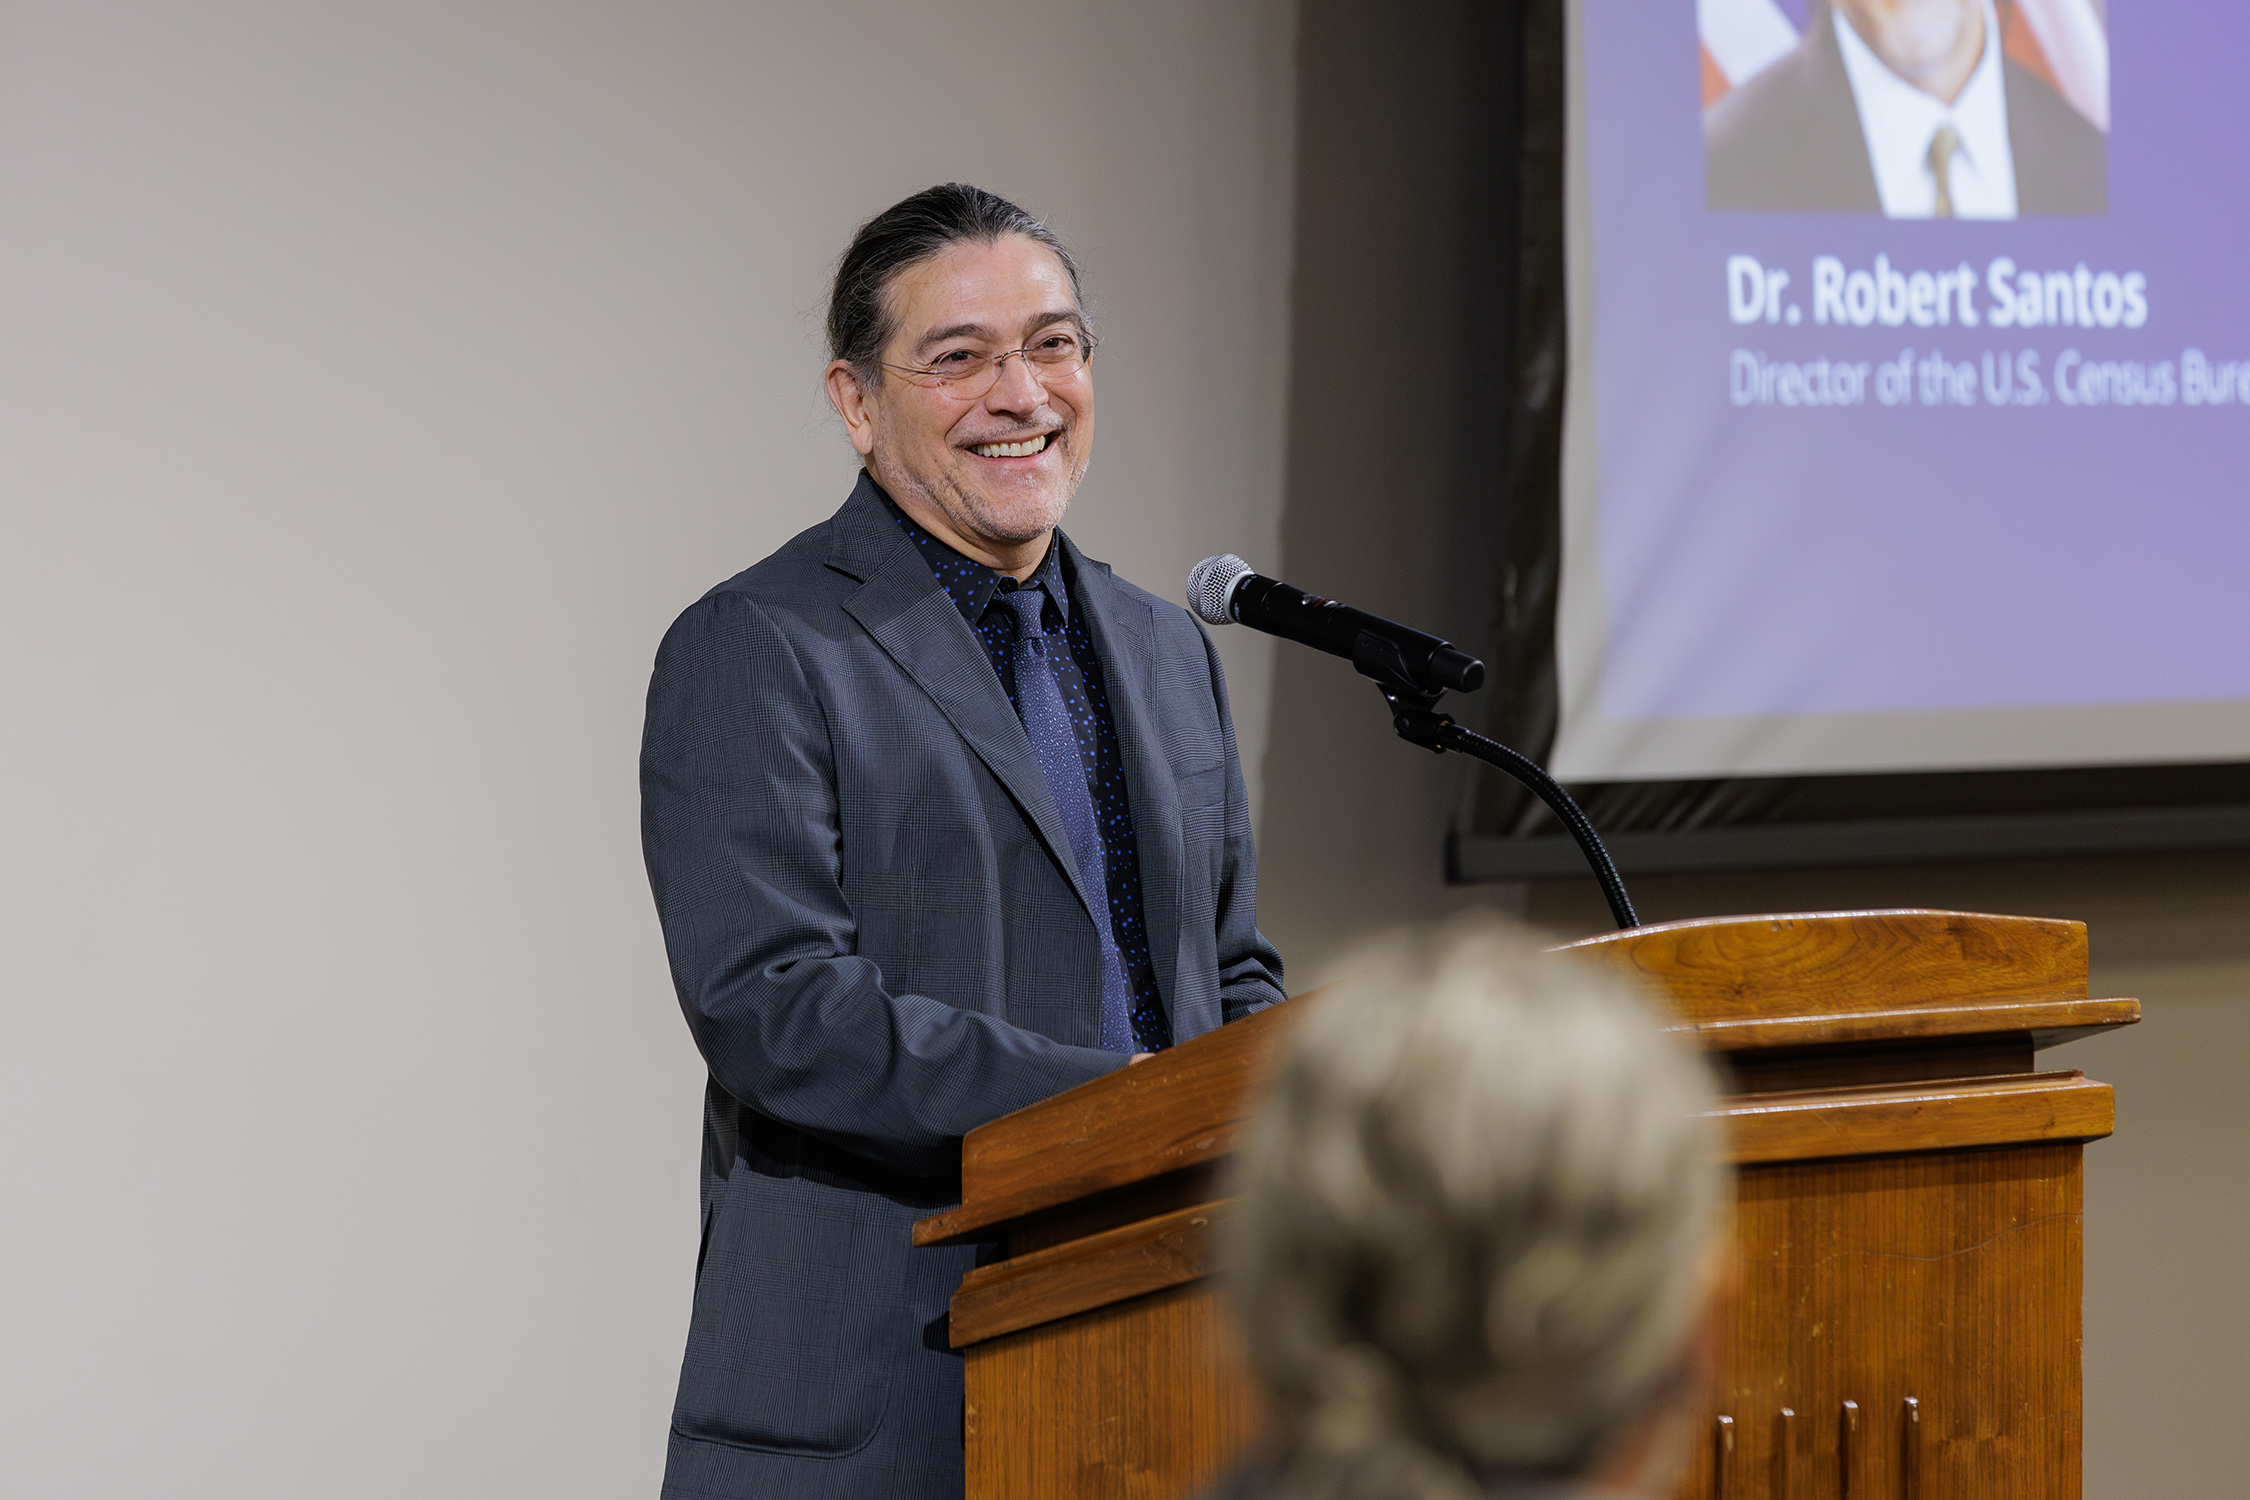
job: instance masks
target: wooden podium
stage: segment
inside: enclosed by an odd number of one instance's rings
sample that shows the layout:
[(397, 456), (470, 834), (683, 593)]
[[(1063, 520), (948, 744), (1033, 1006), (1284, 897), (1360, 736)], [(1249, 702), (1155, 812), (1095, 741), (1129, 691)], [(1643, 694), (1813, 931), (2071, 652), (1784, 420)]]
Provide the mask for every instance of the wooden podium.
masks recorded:
[[(1659, 990), (1697, 1041), (1726, 1064), (1730, 1091), (1722, 1103), (1737, 1169), (1737, 1297), (1719, 1404), (1682, 1495), (1735, 1500), (2069, 1500), (2080, 1494), (2082, 1144), (2112, 1130), (2113, 1091), (2075, 1072), (2035, 1072), (2036, 1049), (2138, 1020), (2138, 1001), (2088, 999), (2085, 927), (2073, 922), (1907, 910), (1698, 920), (1643, 928), (1569, 945)], [(1000, 1238), (1005, 1257), (968, 1274), (951, 1305), (950, 1342), (966, 1354), (967, 1500), (1167, 1499), (1191, 1494), (1253, 1437), (1257, 1415), (1208, 1276), (1212, 1225), (1227, 1212), (1214, 1178), (1291, 1006), (1274, 1008), (976, 1130), (964, 1141), (962, 1206), (917, 1225), (916, 1244)]]

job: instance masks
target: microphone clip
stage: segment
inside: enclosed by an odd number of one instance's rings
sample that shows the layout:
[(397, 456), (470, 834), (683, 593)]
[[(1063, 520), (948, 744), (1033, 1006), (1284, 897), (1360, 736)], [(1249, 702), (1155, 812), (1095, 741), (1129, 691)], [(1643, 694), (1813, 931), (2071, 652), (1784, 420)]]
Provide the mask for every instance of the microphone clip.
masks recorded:
[[(1363, 674), (1375, 679), (1378, 689), (1391, 711), (1393, 728), (1403, 740), (1442, 755), (1448, 747), (1442, 737), (1444, 729), (1457, 724), (1451, 715), (1437, 711), (1436, 705), (1443, 696), (1443, 690), (1423, 691), (1398, 678), (1387, 680), (1362, 664), (1359, 653), (1355, 651), (1355, 663)], [(1361, 645), (1371, 638), (1363, 634)]]
[(1374, 632), (1362, 630), (1355, 641), (1351, 659), (1357, 672), (1373, 680), (1391, 711), (1393, 727), (1402, 739), (1440, 755), (1448, 748), (1442, 737), (1444, 729), (1457, 723), (1451, 716), (1436, 709), (1446, 690), (1426, 687), (1417, 681), (1396, 643)]
[(1443, 688), (1431, 688), (1412, 671), (1403, 652), (1397, 642), (1373, 630), (1361, 629), (1355, 638), (1350, 658), (1357, 672), (1377, 683), (1388, 698), (1395, 692), (1415, 697), (1426, 697), (1432, 705), (1443, 695)]

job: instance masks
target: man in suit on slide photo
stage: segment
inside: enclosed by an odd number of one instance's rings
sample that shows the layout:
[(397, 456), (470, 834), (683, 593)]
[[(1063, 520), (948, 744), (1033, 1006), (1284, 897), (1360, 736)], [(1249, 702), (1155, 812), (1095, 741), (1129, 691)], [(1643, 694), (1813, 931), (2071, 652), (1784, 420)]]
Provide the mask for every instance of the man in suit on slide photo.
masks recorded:
[(829, 312), (827, 390), (865, 467), (840, 511), (691, 605), (663, 639), (650, 688), (641, 766), (645, 855), (680, 1002), (707, 1066), (700, 1257), (664, 1483), (666, 1497), (956, 1497), (963, 1489), (963, 1365), (946, 1344), (946, 1304), (979, 1248), (912, 1249), (911, 1224), (959, 1200), (959, 1139), (969, 1129), (1283, 999), (1281, 962), (1258, 930), (1248, 808), (1218, 658), (1189, 612), (1120, 580), (1056, 529), (1091, 457), (1093, 344), (1074, 260), (1044, 224), (995, 194), (952, 183), (906, 199), (864, 225), (838, 268)]
[(1994, 0), (1836, 0), (1817, 9), (1798, 46), (1709, 106), (1704, 122), (1707, 207), (1725, 210), (1863, 212), (1902, 218), (2012, 219), (2024, 215), (2102, 214), (2107, 206), (2106, 136), (2039, 77), (2006, 56)]

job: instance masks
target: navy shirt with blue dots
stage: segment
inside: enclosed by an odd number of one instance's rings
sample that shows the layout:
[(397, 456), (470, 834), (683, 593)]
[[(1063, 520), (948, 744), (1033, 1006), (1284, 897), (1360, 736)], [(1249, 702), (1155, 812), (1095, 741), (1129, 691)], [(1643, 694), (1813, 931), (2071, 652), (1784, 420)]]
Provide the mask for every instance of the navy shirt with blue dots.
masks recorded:
[(885, 496), (892, 514), (916, 544), (935, 577), (983, 645), (987, 657), (1020, 718), (1012, 661), (1015, 638), (1014, 613), (996, 602), (1001, 593), (1035, 585), (1044, 588), (1043, 630), (1063, 632), (1068, 654), (1050, 658), (1074, 730), (1106, 856), (1106, 882), (1114, 939), (1131, 994), (1130, 1018), (1136, 1051), (1157, 1051), (1171, 1045), (1171, 1028), (1158, 991), (1143, 916), (1136, 837), (1113, 714), (1104, 688), (1101, 667), (1081, 609), (1072, 608), (1061, 548), (1053, 546), (1026, 584), (960, 554), (919, 525)]

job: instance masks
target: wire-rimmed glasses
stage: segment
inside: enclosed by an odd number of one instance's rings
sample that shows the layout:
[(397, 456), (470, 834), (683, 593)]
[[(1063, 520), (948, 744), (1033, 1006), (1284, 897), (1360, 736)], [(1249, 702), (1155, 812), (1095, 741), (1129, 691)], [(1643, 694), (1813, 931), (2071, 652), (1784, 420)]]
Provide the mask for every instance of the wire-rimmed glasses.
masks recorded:
[(1093, 355), (1094, 338), (1081, 330), (1056, 328), (1025, 347), (1001, 351), (988, 351), (965, 345), (944, 349), (927, 365), (885, 363), (882, 367), (961, 400), (978, 400), (996, 384), (1007, 359), (1022, 357), (1043, 386), (1072, 379), (1084, 369)]

